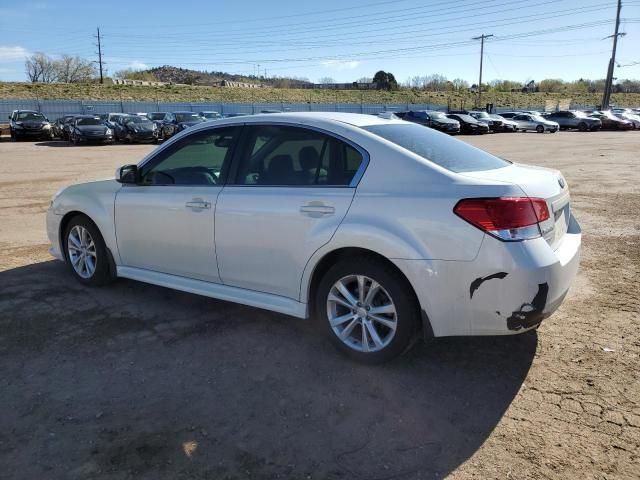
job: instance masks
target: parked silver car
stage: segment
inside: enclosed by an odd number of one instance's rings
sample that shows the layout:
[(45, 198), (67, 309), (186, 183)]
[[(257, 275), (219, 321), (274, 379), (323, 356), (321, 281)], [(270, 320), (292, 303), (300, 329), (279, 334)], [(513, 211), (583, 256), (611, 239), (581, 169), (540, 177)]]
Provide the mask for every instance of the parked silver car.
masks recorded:
[(511, 120), (517, 123), (518, 129), (525, 132), (528, 130), (543, 133), (547, 131), (554, 133), (559, 130), (559, 124), (544, 118), (542, 116), (523, 113), (514, 116)]
[(582, 111), (565, 110), (567, 111), (563, 111), (553, 112), (546, 115), (546, 119), (550, 121), (557, 122), (562, 129), (575, 128), (581, 131), (593, 130), (597, 130), (602, 127), (602, 123), (599, 119), (590, 117)]

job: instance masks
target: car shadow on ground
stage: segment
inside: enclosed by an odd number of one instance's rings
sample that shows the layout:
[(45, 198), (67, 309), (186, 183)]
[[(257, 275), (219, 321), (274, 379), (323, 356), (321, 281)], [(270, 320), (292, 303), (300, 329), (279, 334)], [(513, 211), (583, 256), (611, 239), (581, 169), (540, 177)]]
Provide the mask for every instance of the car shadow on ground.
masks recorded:
[(148, 478), (351, 478), (373, 480), (397, 478), (443, 478), (472, 456), (498, 424), (521, 387), (536, 353), (537, 334), (498, 338), (453, 338), (416, 346), (412, 351), (389, 364), (375, 367), (356, 364), (337, 354), (313, 322), (125, 280), (97, 290), (78, 285), (61, 262), (50, 261), (0, 272), (0, 369), (7, 374), (0, 384), (0, 461), (9, 477)]

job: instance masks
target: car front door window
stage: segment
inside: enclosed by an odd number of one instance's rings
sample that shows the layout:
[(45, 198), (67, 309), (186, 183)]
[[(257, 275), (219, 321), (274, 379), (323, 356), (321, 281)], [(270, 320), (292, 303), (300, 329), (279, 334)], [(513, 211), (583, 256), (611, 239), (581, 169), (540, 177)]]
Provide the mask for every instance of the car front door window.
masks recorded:
[(236, 137), (237, 127), (228, 127), (194, 133), (185, 138), (165, 152), (161, 152), (158, 158), (153, 160), (148, 167), (144, 168), (141, 174), (141, 185), (216, 185), (222, 183), (222, 174), (225, 166), (230, 160), (232, 143)]

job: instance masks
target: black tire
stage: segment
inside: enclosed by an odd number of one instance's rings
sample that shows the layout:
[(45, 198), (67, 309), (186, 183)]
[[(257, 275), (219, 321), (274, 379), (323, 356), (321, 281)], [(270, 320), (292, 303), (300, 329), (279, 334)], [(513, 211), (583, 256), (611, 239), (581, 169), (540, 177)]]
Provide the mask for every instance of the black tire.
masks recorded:
[(583, 132), (587, 130), (588, 128), (587, 124), (584, 122), (580, 122), (578, 125), (578, 130)]
[(536, 128), (536, 132), (539, 133), (544, 133), (545, 129), (543, 125), (538, 125)]
[[(380, 364), (391, 360), (404, 352), (411, 346), (420, 325), (420, 311), (418, 301), (410, 284), (395, 268), (373, 257), (359, 256), (340, 261), (330, 268), (321, 280), (315, 293), (314, 308), (315, 317), (322, 325), (327, 334), (336, 348), (353, 360), (368, 364)], [(330, 292), (335, 283), (339, 280), (351, 275), (363, 275), (374, 280), (381, 286), (391, 299), (395, 307), (396, 313), (396, 329), (388, 344), (377, 351), (365, 352), (359, 351), (340, 340), (329, 323), (327, 300)], [(363, 332), (360, 324), (353, 329), (357, 337), (357, 332)]]
[[(65, 261), (73, 276), (81, 283), (87, 286), (94, 287), (101, 286), (109, 283), (113, 280), (107, 248), (100, 232), (95, 224), (86, 215), (77, 215), (71, 219), (66, 226), (62, 239), (62, 243), (61, 247), (64, 252)], [(69, 245), (69, 234), (77, 225), (86, 229), (90, 235), (95, 247), (96, 260), (94, 273), (90, 277), (85, 278), (78, 273), (74, 268), (71, 262), (71, 257)]]

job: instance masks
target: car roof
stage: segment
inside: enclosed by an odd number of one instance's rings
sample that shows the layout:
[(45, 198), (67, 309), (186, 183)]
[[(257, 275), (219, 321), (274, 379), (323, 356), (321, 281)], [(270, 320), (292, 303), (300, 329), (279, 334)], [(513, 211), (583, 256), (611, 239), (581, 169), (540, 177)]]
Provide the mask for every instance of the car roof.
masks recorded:
[(180, 113), (197, 114), (196, 112), (190, 111), (175, 111), (171, 113), (177, 114), (175, 113)]

